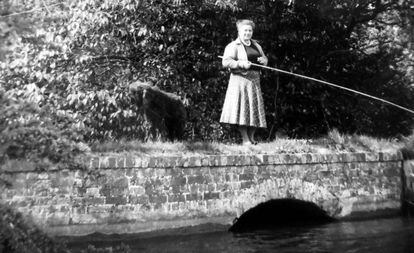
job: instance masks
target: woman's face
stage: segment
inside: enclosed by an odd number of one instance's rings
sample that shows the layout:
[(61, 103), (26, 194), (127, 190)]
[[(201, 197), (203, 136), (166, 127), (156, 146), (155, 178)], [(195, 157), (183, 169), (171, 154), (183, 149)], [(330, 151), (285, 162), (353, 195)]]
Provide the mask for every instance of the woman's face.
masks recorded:
[(243, 40), (250, 40), (253, 34), (253, 30), (251, 25), (242, 25), (238, 27), (238, 30), (239, 38)]

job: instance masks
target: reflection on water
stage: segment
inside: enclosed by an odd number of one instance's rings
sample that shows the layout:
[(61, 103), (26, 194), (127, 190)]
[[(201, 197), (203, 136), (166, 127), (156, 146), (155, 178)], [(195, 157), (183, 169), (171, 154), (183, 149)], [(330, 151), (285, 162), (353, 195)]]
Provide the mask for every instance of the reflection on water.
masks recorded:
[(118, 245), (122, 242), (130, 247), (131, 252), (240, 252), (244, 253), (251, 252), (276, 252), (280, 253), (295, 252), (347, 252), (351, 253), (365, 252), (374, 253), (389, 252), (414, 253), (414, 220), (405, 218), (393, 218), (391, 219), (384, 219), (348, 222), (340, 222), (311, 227), (300, 227), (258, 231), (249, 233), (235, 234), (225, 231), (221, 231), (209, 233), (196, 233), (190, 234), (154, 236), (150, 237), (141, 235), (114, 235), (110, 236), (98, 235), (91, 235), (86, 237), (66, 238), (68, 246), (77, 252), (85, 248), (89, 243), (97, 247), (105, 247)]

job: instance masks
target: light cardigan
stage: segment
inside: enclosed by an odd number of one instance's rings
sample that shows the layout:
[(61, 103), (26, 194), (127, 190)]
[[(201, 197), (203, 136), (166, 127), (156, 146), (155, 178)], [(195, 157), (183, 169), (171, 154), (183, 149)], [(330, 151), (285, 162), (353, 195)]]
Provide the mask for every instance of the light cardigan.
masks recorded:
[[(223, 57), (222, 62), (223, 67), (228, 68), (232, 70), (236, 70), (240, 69), (238, 62), (239, 61), (246, 61), (248, 60), (246, 51), (244, 46), (240, 38), (237, 38), (237, 39), (228, 44), (225, 49)], [(266, 61), (264, 65), (267, 65), (268, 60), (263, 51), (261, 47), (257, 42), (257, 41), (251, 39), (252, 44), (254, 44), (257, 48), (262, 57), (263, 57), (267, 60)], [(247, 74), (247, 70), (242, 69), (245, 70), (240, 72), (243, 74)]]

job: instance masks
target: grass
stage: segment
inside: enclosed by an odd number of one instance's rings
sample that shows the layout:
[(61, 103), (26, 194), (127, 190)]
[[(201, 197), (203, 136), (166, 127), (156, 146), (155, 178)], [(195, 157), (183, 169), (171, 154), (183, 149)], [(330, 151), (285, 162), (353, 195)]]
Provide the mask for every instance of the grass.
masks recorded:
[[(263, 154), (286, 153), (319, 153), (342, 152), (390, 152), (402, 149), (406, 146), (408, 141), (399, 141), (392, 139), (382, 139), (361, 135), (348, 135), (339, 133), (337, 130), (332, 130), (326, 137), (315, 139), (300, 139), (278, 138), (271, 142), (263, 142), (256, 145), (245, 146), (238, 144), (228, 144), (215, 142), (142, 142), (133, 140), (129, 141), (122, 140), (99, 143), (93, 143), (91, 146), (91, 153), (123, 153), (145, 155), (187, 155), (210, 154)], [(414, 148), (414, 136), (410, 140)]]

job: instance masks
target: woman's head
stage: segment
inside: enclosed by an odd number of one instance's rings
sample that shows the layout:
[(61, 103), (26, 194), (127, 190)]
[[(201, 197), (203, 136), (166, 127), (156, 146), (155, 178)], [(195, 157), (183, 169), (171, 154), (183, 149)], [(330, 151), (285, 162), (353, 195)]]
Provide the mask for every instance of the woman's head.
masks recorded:
[(239, 38), (243, 40), (250, 40), (253, 34), (253, 30), (255, 26), (254, 22), (250, 20), (244, 19), (242, 20), (238, 20), (236, 23)]

